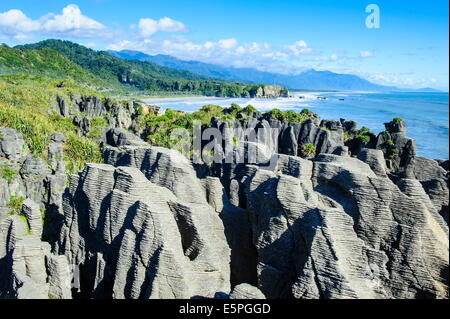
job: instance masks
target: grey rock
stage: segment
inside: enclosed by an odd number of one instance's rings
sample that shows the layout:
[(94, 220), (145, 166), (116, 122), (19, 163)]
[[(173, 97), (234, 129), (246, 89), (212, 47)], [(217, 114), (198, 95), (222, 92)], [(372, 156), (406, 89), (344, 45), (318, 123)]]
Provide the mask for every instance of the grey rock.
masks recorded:
[(65, 138), (64, 134), (56, 132), (51, 135), (51, 140), (54, 142), (64, 143), (66, 139)]
[(8, 160), (17, 160), (21, 158), (24, 154), (25, 150), (25, 144), (23, 138), (21, 134), (15, 130), (10, 128), (0, 128), (0, 158), (5, 158)]
[(357, 159), (326, 154), (322, 154), (315, 158), (313, 167), (300, 169), (301, 175), (292, 170), (273, 172), (257, 170), (247, 185), (247, 208), (252, 226), (253, 242), (258, 252), (258, 286), (268, 298), (420, 298), (426, 297), (448, 298), (448, 284), (445, 275), (448, 270), (448, 228), (419, 182), (405, 179), (399, 187), (386, 177), (376, 175), (369, 166)]
[(437, 161), (417, 156), (413, 156), (407, 160), (404, 174), (406, 178), (415, 179), (419, 181), (436, 208), (446, 221), (448, 225), (449, 205), (448, 172)]
[(230, 294), (230, 299), (266, 299), (263, 293), (257, 288), (251, 285), (247, 284), (243, 283), (245, 284), (240, 284), (234, 287), (231, 293)]
[(333, 150), (332, 154), (338, 155), (341, 156), (349, 156), (349, 148), (346, 146), (338, 146)]
[(88, 134), (91, 130), (91, 125), (90, 120), (88, 117), (74, 116), (73, 119), (73, 123), (77, 128), (77, 134), (80, 136), (87, 136)]
[(48, 294), (50, 299), (72, 299), (71, 285), (72, 283), (72, 275), (70, 267), (66, 256), (62, 255), (57, 256), (49, 253), (46, 260), (47, 266), (47, 271), (49, 274), (48, 280), (49, 286)]
[(387, 167), (390, 173), (401, 175), (404, 173), (404, 169), (411, 157), (416, 156), (416, 145), (415, 140), (406, 137), (406, 124), (402, 121), (393, 121), (385, 124), (387, 131), (379, 134), (376, 139), (375, 148), (383, 151), (391, 157), (387, 162)]
[[(217, 214), (203, 197), (203, 203), (187, 202), (180, 200), (168, 189), (151, 182), (136, 168), (128, 167), (115, 167), (103, 164), (89, 164), (77, 178), (73, 178), (70, 192), (65, 199), (64, 210), (66, 219), (59, 245), (61, 251), (69, 257), (71, 263), (87, 265), (81, 271), (82, 287), (94, 287), (85, 293), (100, 297), (129, 298), (187, 298), (195, 296), (213, 297), (217, 291), (229, 291), (229, 249), (226, 243), (223, 226)], [(197, 196), (205, 196), (198, 181), (200, 191)], [(104, 269), (100, 273), (89, 269)], [(79, 201), (87, 196), (88, 200)]]
[(42, 218), (39, 205), (30, 199), (26, 199), (23, 203), (22, 208), (22, 213), (26, 218), (30, 229), (30, 233), (34, 235), (39, 238), (42, 236), (43, 225)]
[(170, 190), (180, 199), (189, 203), (208, 204), (204, 195), (203, 187), (197, 177), (195, 171), (187, 158), (177, 151), (153, 146), (146, 146), (132, 146), (123, 148), (107, 147), (104, 152), (105, 163), (115, 166), (127, 166), (139, 168), (151, 182), (164, 187)]
[(106, 143), (109, 145), (114, 147), (137, 146), (144, 146), (149, 145), (143, 141), (138, 137), (131, 133), (123, 129), (119, 128), (111, 128), (105, 133)]
[(442, 168), (448, 172), (449, 170), (449, 160), (440, 159), (436, 159), (436, 160)]
[(48, 299), (48, 289), (46, 267), (45, 263), (46, 247), (39, 239), (31, 235), (22, 237), (16, 241), (12, 255), (12, 259), (13, 289), (16, 290), (18, 299)]
[(406, 133), (406, 123), (402, 120), (393, 120), (393, 121), (386, 123), (384, 123), (385, 126), (387, 131), (388, 131), (391, 133)]
[(45, 196), (46, 192), (46, 187), (45, 183), (49, 174), (51, 174), (47, 163), (43, 159), (34, 157), (30, 155), (26, 157), (19, 172), (21, 177), (23, 186), (25, 190), (25, 196), (31, 199), (43, 207), (47, 200)]
[(386, 164), (383, 153), (381, 150), (379, 150), (363, 148), (358, 154), (358, 159), (364, 162), (369, 165), (375, 174), (380, 177), (387, 177), (387, 169)]

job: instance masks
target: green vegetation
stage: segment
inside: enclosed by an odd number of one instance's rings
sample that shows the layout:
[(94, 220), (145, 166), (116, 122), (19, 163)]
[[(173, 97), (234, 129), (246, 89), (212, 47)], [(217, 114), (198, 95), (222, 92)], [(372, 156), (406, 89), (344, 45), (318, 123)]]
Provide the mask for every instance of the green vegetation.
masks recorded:
[(304, 109), (299, 113), (290, 110), (286, 111), (282, 111), (278, 109), (273, 109), (263, 114), (265, 115), (262, 116), (266, 119), (276, 119), (282, 121), (288, 121), (292, 123), (302, 123), (311, 118), (313, 119), (317, 117), (318, 116), (314, 113), (306, 109)]
[(348, 142), (346, 141), (350, 140), (350, 135), (349, 131), (345, 130), (343, 134), (344, 136), (344, 142)]
[(7, 163), (4, 163), (0, 168), (0, 177), (1, 177), (7, 180), (8, 184), (11, 184), (12, 181), (17, 174), (18, 173), (11, 169)]
[(371, 130), (366, 127), (363, 126), (357, 133), (356, 137), (360, 142), (365, 143), (369, 143), (371, 139), (370, 131)]
[(64, 160), (68, 169), (68, 173), (73, 173), (82, 168), (86, 162), (101, 162), (102, 160), (98, 143), (94, 140), (77, 135), (76, 128), (71, 119), (62, 117), (58, 115), (49, 115), (48, 110), (50, 106), (50, 102), (57, 95), (65, 97), (69, 94), (79, 94), (92, 95), (96, 91), (77, 84), (73, 81), (66, 81), (64, 86), (60, 86), (60, 81), (52, 80), (34, 76), (16, 75), (2, 75), (0, 79), (0, 126), (14, 128), (22, 134), (29, 150), (34, 156), (47, 158), (47, 150), (51, 134), (55, 132), (62, 132), (66, 137)]
[(25, 199), (23, 196), (18, 197), (14, 195), (10, 197), (10, 201), (5, 205), (10, 208), (10, 213), (11, 215), (15, 214), (19, 214), (21, 211), (23, 203)]
[[(50, 112), (51, 106), (57, 95), (67, 100), (70, 95), (93, 95), (105, 100), (104, 92), (125, 97), (132, 94), (173, 94), (227, 96), (233, 97), (246, 96), (254, 96), (262, 86), (221, 81), (182, 71), (164, 67), (148, 62), (124, 60), (113, 56), (106, 52), (98, 52), (68, 41), (48, 40), (39, 43), (14, 47), (0, 46), (0, 126), (14, 128), (22, 134), (28, 149), (32, 155), (46, 159), (51, 134), (55, 132), (63, 133), (66, 137), (64, 148), (64, 159), (69, 175), (82, 168), (86, 162), (102, 162), (98, 140), (101, 136), (103, 127), (107, 126), (107, 120), (102, 117), (92, 119), (90, 131), (87, 137), (78, 137), (77, 128), (71, 119)], [(205, 125), (209, 123), (214, 116), (223, 120), (247, 117), (258, 112), (251, 104), (242, 109), (238, 104), (225, 110), (218, 106), (208, 105), (191, 115), (169, 110), (163, 117), (143, 114), (143, 109), (138, 113), (148, 134), (148, 141), (156, 145), (168, 146), (174, 143), (169, 133), (176, 128), (192, 129), (194, 119)], [(2, 169), (1, 174), (11, 181), (13, 173), (7, 169)]]
[(301, 147), (300, 151), (303, 156), (308, 157), (314, 157), (316, 154), (316, 150), (314, 144), (309, 143), (307, 144), (303, 144)]
[[(192, 113), (185, 113), (167, 109), (164, 115), (158, 116), (151, 114), (144, 115), (140, 118), (142, 127), (147, 133), (146, 141), (153, 145), (165, 147), (170, 147), (176, 143), (181, 143), (181, 138), (174, 139), (169, 135), (173, 130), (179, 128), (186, 129), (189, 133), (189, 138), (182, 142), (192, 142), (192, 133), (194, 121), (198, 121), (203, 126), (210, 125), (212, 118), (216, 118), (222, 121), (236, 120), (240, 119), (242, 122), (246, 121), (247, 117), (252, 115), (261, 116), (260, 112), (256, 110), (253, 106), (249, 105), (243, 108), (238, 105), (233, 103), (230, 107), (226, 108), (216, 105), (209, 104), (202, 107), (199, 111)], [(264, 118), (270, 118), (283, 119), (287, 121), (302, 123), (312, 116), (317, 116), (308, 110), (304, 110), (299, 113), (292, 111), (282, 111), (275, 109), (261, 115)]]
[(27, 233), (23, 236), (27, 236), (32, 234), (31, 232), (31, 228), (28, 221), (26, 217), (22, 215), (19, 215), (19, 217), (25, 224), (27, 229)]
[(398, 123), (403, 121), (403, 119), (399, 117), (397, 117), (393, 119), (394, 124), (395, 123)]
[(395, 144), (393, 140), (389, 139), (384, 144), (384, 156), (386, 159), (390, 159), (391, 160), (396, 158), (398, 154), (398, 151), (395, 146)]
[(369, 143), (370, 141), (370, 136), (366, 135), (357, 135), (357, 137), (355, 137), (361, 141), (361, 142), (365, 143)]
[[(104, 51), (96, 51), (70, 41), (52, 40), (46, 40), (38, 43), (19, 46), (3, 49), (9, 53), (3, 57), (6, 61), (0, 60), (0, 69), (3, 64), (7, 71), (12, 69), (14, 73), (31, 71), (53, 78), (66, 78), (63, 71), (59, 72), (59, 64), (63, 63), (63, 58), (67, 60), (68, 75), (81, 83), (96, 84), (96, 88), (103, 91), (108, 90), (116, 93), (129, 94), (140, 92), (146, 94), (157, 94), (170, 92), (211, 96), (244, 97), (254, 96), (262, 85), (250, 85), (213, 79), (185, 71), (161, 66), (154, 63), (134, 60), (125, 60), (114, 56)], [(44, 61), (47, 56), (55, 56), (55, 65), (45, 66), (38, 65), (37, 69), (33, 68), (34, 61)], [(76, 69), (80, 72), (75, 79)]]
[(37, 50), (21, 50), (4, 46), (0, 46), (0, 74), (22, 74), (32, 75), (54, 79), (59, 79), (59, 86), (65, 86), (63, 79), (70, 79), (79, 83), (85, 83), (94, 86), (100, 84), (107, 84), (102, 79), (90, 73), (55, 50), (44, 48)]
[[(108, 127), (108, 121), (103, 117), (97, 117), (90, 120), (91, 129), (87, 137), (95, 139), (101, 138), (102, 134), (102, 128)], [(142, 106), (140, 106), (141, 111), (140, 109), (139, 115), (143, 113), (142, 108)]]

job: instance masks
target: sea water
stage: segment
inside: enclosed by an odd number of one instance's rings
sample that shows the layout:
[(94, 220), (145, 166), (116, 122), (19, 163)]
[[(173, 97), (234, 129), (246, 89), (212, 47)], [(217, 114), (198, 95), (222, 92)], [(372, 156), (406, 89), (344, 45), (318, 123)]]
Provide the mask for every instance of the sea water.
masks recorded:
[[(218, 98), (184, 98), (162, 99), (150, 99), (145, 102), (160, 106), (164, 109), (168, 108), (188, 112), (194, 112), (204, 105), (209, 104), (214, 104), (226, 107), (233, 103), (243, 106), (250, 104), (262, 112), (275, 108), (282, 110), (290, 110), (299, 111), (306, 108), (319, 114), (322, 119), (337, 120), (341, 118), (356, 121), (360, 127), (365, 126), (375, 133), (379, 133), (385, 129), (384, 124), (399, 116), (407, 123), (407, 136), (416, 139), (418, 155), (430, 158), (449, 158), (449, 98), (448, 93), (366, 93), (324, 92), (318, 93), (294, 92), (290, 98), (264, 99)], [(318, 99), (319, 96), (327, 99)]]

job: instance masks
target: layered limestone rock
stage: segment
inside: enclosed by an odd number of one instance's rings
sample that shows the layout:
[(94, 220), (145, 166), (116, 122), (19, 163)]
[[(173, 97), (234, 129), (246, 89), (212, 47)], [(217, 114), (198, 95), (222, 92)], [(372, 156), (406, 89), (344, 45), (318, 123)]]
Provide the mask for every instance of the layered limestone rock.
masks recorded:
[(406, 165), (404, 176), (407, 178), (417, 179), (422, 185), (426, 193), (427, 193), (435, 207), (443, 217), (448, 225), (449, 205), (448, 170), (448, 165), (446, 169), (440, 165), (438, 161), (433, 160), (418, 156), (415, 156), (408, 159)]
[[(183, 179), (175, 178), (174, 172), (183, 167), (173, 168), (172, 175), (166, 158), (157, 156), (160, 162), (152, 162), (146, 171), (149, 179), (137, 168), (121, 166), (117, 168), (104, 164), (89, 164), (80, 175), (72, 177), (70, 191), (66, 194), (64, 203), (65, 221), (61, 234), (58, 251), (67, 255), (73, 264), (80, 264), (81, 284), (81, 293), (91, 297), (134, 298), (189, 298), (197, 296), (212, 297), (218, 292), (227, 293), (230, 289), (229, 249), (225, 239), (223, 227), (215, 210), (207, 204), (199, 181), (193, 179), (191, 198), (185, 193), (188, 188), (174, 185), (175, 179), (182, 183)], [(139, 154), (146, 153), (134, 153), (136, 161)], [(149, 153), (146, 161), (153, 159)]]
[[(55, 134), (51, 136), (52, 141), (49, 146), (48, 153), (49, 164), (40, 158), (36, 158), (28, 154), (21, 134), (15, 130), (1, 128), (0, 133), (0, 164), (2, 171), (0, 175), (0, 276), (1, 280), (0, 293), (1, 298), (39, 299), (56, 298), (71, 298), (70, 284), (71, 280), (67, 258), (54, 256), (51, 252), (49, 243), (40, 240), (46, 232), (43, 223), (43, 212), (47, 209), (47, 214), (51, 220), (52, 213), (57, 214), (61, 208), (61, 199), (65, 186), (66, 176), (65, 167), (62, 161), (62, 144), (65, 138), (60, 134)], [(57, 267), (50, 266), (54, 258), (58, 258)]]
[(0, 222), (0, 276), (2, 280), (0, 286), (0, 298), (37, 299), (67, 299), (71, 298), (71, 275), (67, 258), (63, 256), (52, 255), (49, 243), (41, 241), (42, 229), (42, 219), (38, 205), (29, 199), (23, 203), (20, 215), (13, 214), (3, 218)]
[(22, 200), (29, 198), (36, 202), (42, 210), (43, 209), (52, 205), (56, 211), (60, 208), (61, 197), (65, 187), (66, 179), (66, 171), (63, 159), (63, 151), (64, 135), (56, 133), (51, 136), (52, 141), (49, 145), (48, 152), (48, 156), (49, 164), (41, 158), (35, 157), (29, 154), (21, 134), (15, 130), (7, 128), (6, 129), (0, 128), (0, 135), (0, 165), (1, 170), (0, 179), (0, 216), (7, 213), (8, 204), (11, 205), (13, 201)]
[[(373, 138), (376, 144), (344, 145), (343, 134), (357, 125), (344, 120), (338, 122), (312, 119), (299, 123), (249, 117), (245, 121), (245, 128), (276, 128), (256, 143), (238, 134), (234, 148), (226, 151), (224, 139), (218, 163), (193, 163), (177, 151), (151, 146), (118, 125), (108, 130), (102, 141), (105, 164), (89, 164), (70, 179), (70, 187), (66, 189), (66, 171), (62, 160), (65, 137), (56, 133), (51, 136), (47, 161), (29, 155), (20, 133), (9, 129), (0, 129), (0, 262), (0, 298), (188, 298), (229, 296), (237, 298), (448, 298), (448, 161), (427, 159), (415, 155), (414, 141), (406, 137), (404, 122), (397, 120), (386, 124), (387, 131)], [(100, 101), (86, 100), (85, 111), (94, 116), (103, 113)], [(299, 157), (301, 145), (313, 144), (317, 155), (307, 159)], [(213, 126), (225, 132), (226, 128), (239, 128), (237, 124), (215, 120)], [(228, 155), (241, 156), (244, 162), (225, 163)], [(256, 162), (250, 160), (252, 150), (257, 151)], [(72, 279), (79, 280), (79, 285), (71, 286)]]
[(448, 228), (418, 180), (404, 179), (397, 186), (385, 176), (375, 174), (368, 165), (354, 158), (323, 154), (313, 159), (313, 163), (299, 158), (290, 158), (289, 161), (298, 163), (287, 168), (284, 164), (277, 173), (258, 169), (247, 184), (247, 205), (252, 225), (254, 243), (258, 251), (258, 286), (268, 298), (421, 298), (425, 297), (448, 298)]
[(302, 146), (312, 144), (316, 154), (323, 153), (332, 153), (336, 151), (341, 152), (340, 148), (344, 147), (344, 131), (340, 122), (328, 121), (323, 121), (319, 124), (316, 118), (311, 118), (302, 123), (293, 123), (270, 118), (267, 120), (261, 117), (251, 117), (243, 121), (237, 121), (233, 120), (223, 122), (217, 119), (212, 120), (211, 127), (219, 129), (223, 138), (220, 144), (223, 149), (226, 149), (226, 139), (234, 135), (238, 144), (255, 137), (252, 135), (246, 137), (245, 132), (254, 131), (259, 143), (263, 145), (272, 153), (279, 153), (289, 155), (302, 156)]
[(265, 297), (263, 293), (257, 288), (248, 284), (241, 284), (236, 286), (235, 286), (230, 294), (230, 299), (265, 299)]
[(288, 97), (289, 95), (289, 91), (284, 87), (277, 85), (264, 85), (260, 87), (259, 87), (254, 95), (250, 97), (259, 98), (269, 98)]
[(137, 128), (138, 124), (136, 118), (141, 114), (149, 114), (162, 115), (161, 108), (155, 105), (149, 105), (134, 101), (124, 101), (120, 102), (107, 98), (103, 99), (96, 96), (82, 95), (68, 95), (67, 99), (57, 95), (56, 101), (52, 101), (52, 108), (54, 112), (64, 117), (68, 117), (72, 118), (73, 123), (78, 129), (78, 134), (82, 136), (87, 136), (92, 130), (92, 121), (96, 119), (102, 119), (107, 122), (110, 127), (138, 130)]
[(398, 175), (402, 174), (407, 163), (410, 158), (416, 155), (416, 144), (414, 140), (406, 136), (406, 125), (402, 119), (395, 119), (394, 120), (385, 124), (386, 130), (377, 136), (375, 148), (383, 150), (387, 157), (387, 166), (390, 171), (395, 174)]

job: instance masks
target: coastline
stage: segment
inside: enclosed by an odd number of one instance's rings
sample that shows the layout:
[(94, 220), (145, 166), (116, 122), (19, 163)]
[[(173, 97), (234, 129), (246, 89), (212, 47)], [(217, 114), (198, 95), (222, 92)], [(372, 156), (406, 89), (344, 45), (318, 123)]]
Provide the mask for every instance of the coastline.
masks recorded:
[[(291, 92), (291, 97), (270, 99), (200, 97), (185, 97), (151, 98), (143, 99), (146, 103), (159, 105), (164, 110), (169, 109), (178, 110), (190, 113), (197, 111), (206, 104), (214, 104), (223, 107), (228, 107), (233, 103), (245, 106), (250, 104), (263, 113), (275, 108), (283, 111), (290, 110), (298, 112), (306, 108), (320, 115), (322, 119), (337, 120), (341, 118), (352, 119), (360, 125), (370, 128), (372, 132), (377, 134), (385, 129), (383, 123), (388, 122), (396, 117), (406, 120), (410, 136), (417, 140), (418, 155), (433, 158), (448, 158), (448, 94), (433, 94), (431, 99), (424, 98), (424, 94), (405, 93), (377, 94), (377, 92), (355, 91), (330, 92), (326, 91)], [(318, 96), (326, 96), (326, 100), (317, 99)], [(415, 114), (422, 113), (422, 117), (419, 120)], [(424, 109), (433, 110), (424, 113)], [(305, 98), (299, 99), (299, 95)], [(439, 100), (435, 99), (440, 96)]]

